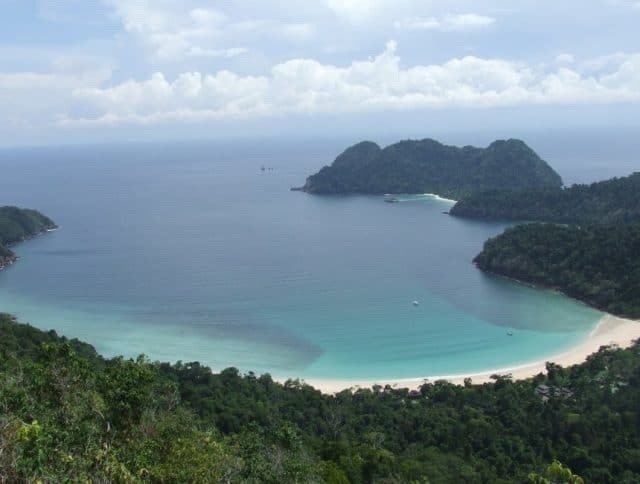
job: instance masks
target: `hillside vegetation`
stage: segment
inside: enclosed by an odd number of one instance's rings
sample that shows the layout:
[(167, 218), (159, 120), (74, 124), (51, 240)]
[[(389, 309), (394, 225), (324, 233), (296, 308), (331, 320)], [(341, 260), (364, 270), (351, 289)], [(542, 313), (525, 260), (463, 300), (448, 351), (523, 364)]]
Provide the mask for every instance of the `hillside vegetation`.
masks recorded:
[(433, 193), (444, 197), (457, 199), (479, 190), (533, 188), (559, 188), (562, 184), (560, 176), (530, 148), (523, 141), (511, 139), (492, 142), (487, 148), (446, 146), (432, 139), (402, 141), (382, 149), (373, 142), (362, 142), (349, 148), (336, 158), (332, 165), (324, 167), (316, 174), (309, 177), (301, 190), (311, 193), (326, 194), (360, 193), (373, 194), (396, 193)]
[(487, 241), (482, 251), (474, 260), (480, 269), (501, 275), (536, 284), (560, 289), (567, 294), (605, 311), (633, 318), (640, 318), (640, 224), (621, 224), (613, 226), (597, 226), (583, 227), (546, 224), (524, 224), (508, 229), (502, 234)]
[(553, 188), (518, 190), (492, 190), (472, 193), (457, 202), (450, 212), (453, 215), (470, 218), (528, 221), (542, 221), (560, 223), (573, 223), (584, 224), (591, 223), (606, 224), (625, 223), (640, 221), (640, 172), (626, 177), (616, 178), (587, 185), (574, 185), (566, 189)]
[[(638, 482), (640, 474), (640, 345), (627, 350), (603, 349), (581, 366), (564, 369), (548, 363), (548, 375), (517, 382), (498, 376), (493, 384), (457, 386), (441, 381), (423, 385), (416, 393), (384, 386), (327, 396), (299, 382), (276, 383), (267, 375), (242, 375), (232, 367), (216, 375), (199, 363), (158, 364), (142, 357), (102, 359), (90, 346), (13, 322), (9, 316), (0, 315), (0, 482), (277, 482), (434, 482), (441, 483), (482, 482), (500, 483), (529, 481), (529, 473), (571, 476), (569, 471), (553, 461), (560, 460), (589, 483)], [(557, 482), (539, 477), (531, 477), (530, 482)], [(541, 396), (541, 384), (550, 386)], [(582, 482), (568, 477), (561, 482)]]

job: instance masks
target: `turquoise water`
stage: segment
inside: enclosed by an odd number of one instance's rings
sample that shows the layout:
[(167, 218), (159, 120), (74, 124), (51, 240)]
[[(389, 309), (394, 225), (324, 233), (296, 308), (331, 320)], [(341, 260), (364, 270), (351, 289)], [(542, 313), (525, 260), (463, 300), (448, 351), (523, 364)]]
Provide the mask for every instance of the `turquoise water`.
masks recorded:
[(452, 203), (429, 196), (404, 197), (402, 203), (384, 203), (381, 196), (318, 197), (288, 190), (336, 155), (344, 143), (289, 145), (259, 141), (243, 143), (202, 143), (59, 148), (1, 151), (0, 168), (7, 174), (1, 182), (0, 203), (38, 208), (58, 222), (60, 229), (16, 247), (21, 262), (0, 273), (0, 308), (36, 325), (91, 342), (102, 354), (134, 356), (142, 352), (157, 360), (201, 361), (217, 369), (230, 366), (287, 377), (360, 378), (404, 378), (477, 372), (540, 360), (569, 347), (591, 331), (602, 314), (553, 292), (534, 289), (482, 274), (470, 262), (487, 238), (503, 231), (505, 224), (463, 221), (444, 214)]

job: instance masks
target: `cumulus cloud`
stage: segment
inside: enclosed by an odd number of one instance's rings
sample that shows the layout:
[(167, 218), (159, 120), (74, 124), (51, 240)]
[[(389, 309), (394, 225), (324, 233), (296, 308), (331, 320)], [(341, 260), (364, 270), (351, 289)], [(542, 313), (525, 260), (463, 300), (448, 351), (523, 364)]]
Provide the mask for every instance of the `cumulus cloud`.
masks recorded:
[(465, 13), (467, 14), (448, 15), (441, 17), (428, 17), (424, 18), (418, 17), (406, 18), (394, 23), (395, 27), (400, 30), (428, 30), (451, 31), (465, 31), (482, 29), (490, 26), (495, 23), (495, 18), (488, 16), (480, 15), (472, 13)]
[(225, 70), (214, 73), (186, 72), (169, 81), (163, 73), (156, 73), (147, 80), (139, 81), (132, 80), (107, 88), (79, 88), (74, 91), (75, 103), (96, 113), (93, 117), (66, 118), (66, 123), (110, 123), (125, 122), (148, 123), (170, 120), (230, 119), (263, 116), (279, 116), (294, 113), (335, 113), (456, 107), (481, 108), (521, 105), (640, 101), (640, 54), (619, 54), (605, 61), (577, 63), (573, 65), (553, 62), (541, 66), (501, 59), (482, 58), (470, 56), (452, 59), (441, 64), (402, 66), (395, 42), (390, 41), (382, 53), (372, 59), (353, 62), (345, 66), (337, 66), (303, 58), (289, 60), (273, 66), (268, 74), (255, 76), (241, 75)]

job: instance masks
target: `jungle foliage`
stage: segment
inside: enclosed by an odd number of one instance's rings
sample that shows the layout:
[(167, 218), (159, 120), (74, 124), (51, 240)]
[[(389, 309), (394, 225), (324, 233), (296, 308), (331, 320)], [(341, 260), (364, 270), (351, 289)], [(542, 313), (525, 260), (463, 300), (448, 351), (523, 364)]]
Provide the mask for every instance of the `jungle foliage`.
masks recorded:
[(558, 188), (563, 184), (560, 176), (528, 146), (522, 141), (513, 139), (495, 141), (486, 148), (448, 146), (431, 139), (405, 140), (381, 149), (376, 143), (362, 142), (351, 147), (338, 156), (331, 166), (324, 167), (316, 174), (309, 177), (301, 190), (311, 193), (329, 194), (358, 193), (376, 194), (393, 193), (431, 193), (450, 198), (459, 199), (479, 190), (533, 188)]
[[(143, 357), (102, 359), (90, 346), (16, 323), (6, 314), (0, 317), (0, 481), (93, 482), (437, 482), (557, 482), (558, 476), (572, 476), (573, 482), (629, 483), (640, 479), (640, 345), (627, 349), (603, 348), (581, 365), (565, 369), (549, 362), (546, 375), (515, 382), (507, 376), (496, 376), (493, 384), (455, 386), (443, 381), (425, 383), (418, 391), (378, 386), (327, 396), (297, 380), (279, 384), (268, 375), (241, 374), (233, 367), (217, 374), (197, 363), (158, 364)], [(542, 384), (566, 390), (546, 400), (535, 390)]]
[(559, 223), (598, 224), (609, 225), (623, 223), (640, 222), (640, 173), (635, 173), (627, 177), (616, 178), (587, 185), (574, 185), (565, 189), (553, 188), (492, 190), (475, 192), (460, 200), (450, 211), (451, 215), (469, 218), (527, 221), (541, 221)]
[(559, 289), (569, 295), (610, 313), (633, 318), (640, 318), (640, 224), (623, 224), (612, 226), (590, 226), (584, 227), (534, 223), (521, 225), (508, 229), (502, 234), (487, 241), (482, 251), (474, 260), (479, 268), (493, 273), (539, 285)]

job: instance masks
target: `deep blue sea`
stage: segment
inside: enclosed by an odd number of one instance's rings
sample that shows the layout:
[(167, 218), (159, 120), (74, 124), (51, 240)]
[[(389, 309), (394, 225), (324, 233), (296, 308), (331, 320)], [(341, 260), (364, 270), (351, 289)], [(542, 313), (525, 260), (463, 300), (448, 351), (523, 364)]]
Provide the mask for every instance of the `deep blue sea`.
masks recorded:
[[(375, 196), (313, 196), (288, 190), (303, 183), (306, 176), (329, 162), (354, 140), (248, 140), (8, 149), (0, 151), (0, 203), (39, 209), (60, 224), (60, 229), (15, 247), (22, 260), (0, 273), (0, 310), (13, 313), (36, 326), (86, 340), (107, 356), (147, 354), (151, 359), (201, 361), (217, 369), (231, 366), (285, 377), (364, 378), (400, 378), (456, 374), (495, 369), (540, 360), (572, 345), (592, 330), (602, 314), (565, 297), (482, 274), (470, 263), (486, 239), (503, 231), (505, 224), (466, 221), (444, 215), (451, 203), (427, 196), (407, 198), (404, 203), (390, 204)], [(607, 140), (578, 133), (567, 135), (550, 132), (533, 134), (525, 140), (559, 171), (567, 183), (591, 181), (634, 172), (638, 142), (613, 132)], [(444, 138), (448, 142), (485, 145), (492, 140), (479, 135), (474, 139)], [(608, 151), (601, 144), (619, 138)]]

